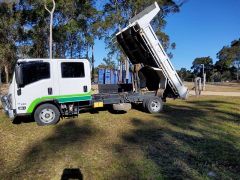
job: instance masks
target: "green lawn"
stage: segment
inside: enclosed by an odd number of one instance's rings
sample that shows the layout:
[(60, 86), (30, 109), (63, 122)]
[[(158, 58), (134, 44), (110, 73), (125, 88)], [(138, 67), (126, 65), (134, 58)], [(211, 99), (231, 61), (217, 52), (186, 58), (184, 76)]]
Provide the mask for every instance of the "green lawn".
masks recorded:
[(132, 110), (125, 114), (113, 114), (107, 111), (91, 112), (86, 112), (80, 115), (78, 119), (65, 119), (55, 126), (41, 127), (37, 126), (34, 122), (25, 122), (17, 125), (11, 123), (1, 112), (0, 117), (0, 179), (37, 179), (59, 179), (66, 168), (79, 168), (82, 174), (84, 179), (161, 179), (165, 178), (188, 179), (240, 179), (240, 98), (224, 97), (205, 97), (196, 98), (192, 97), (187, 101), (177, 100), (169, 100), (166, 104), (163, 112), (156, 115), (147, 114), (138, 110)]

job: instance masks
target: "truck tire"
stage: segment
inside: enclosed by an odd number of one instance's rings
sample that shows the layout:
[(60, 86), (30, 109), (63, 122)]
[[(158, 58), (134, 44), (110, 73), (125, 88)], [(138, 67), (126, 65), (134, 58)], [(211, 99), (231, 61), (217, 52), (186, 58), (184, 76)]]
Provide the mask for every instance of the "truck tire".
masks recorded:
[(163, 102), (161, 98), (157, 97), (150, 97), (145, 103), (145, 107), (147, 111), (148, 112), (152, 114), (161, 112), (163, 108)]
[(122, 103), (118, 104), (113, 104), (113, 110), (118, 111), (127, 111), (131, 109), (132, 108), (131, 103)]
[(34, 119), (39, 126), (41, 126), (55, 124), (59, 121), (60, 117), (60, 113), (58, 109), (55, 105), (51, 104), (43, 104), (38, 107), (37, 108), (34, 113)]
[(142, 106), (143, 104), (143, 109), (147, 110), (146, 109), (147, 103), (149, 99), (150, 98), (145, 98), (143, 101)]

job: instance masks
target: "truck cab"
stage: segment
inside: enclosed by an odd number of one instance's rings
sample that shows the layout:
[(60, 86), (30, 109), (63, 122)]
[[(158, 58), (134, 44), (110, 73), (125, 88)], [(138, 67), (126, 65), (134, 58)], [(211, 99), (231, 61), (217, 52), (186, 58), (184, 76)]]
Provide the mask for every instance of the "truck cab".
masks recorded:
[[(17, 115), (19, 116), (24, 115), (29, 115), (33, 113), (39, 105), (47, 102), (53, 104), (56, 102), (61, 103), (85, 101), (91, 100), (91, 85), (90, 64), (87, 59), (23, 59), (19, 59), (16, 64), (12, 82), (10, 86), (8, 94), (2, 98), (4, 109), (12, 119)], [(47, 112), (43, 113), (47, 116)]]

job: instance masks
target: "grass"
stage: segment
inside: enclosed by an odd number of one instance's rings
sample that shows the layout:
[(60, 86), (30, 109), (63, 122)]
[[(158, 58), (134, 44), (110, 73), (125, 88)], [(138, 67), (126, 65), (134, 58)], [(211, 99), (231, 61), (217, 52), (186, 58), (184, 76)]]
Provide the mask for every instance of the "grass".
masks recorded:
[(125, 114), (112, 114), (108, 111), (88, 112), (82, 113), (78, 119), (65, 119), (55, 126), (39, 127), (33, 122), (24, 122), (17, 125), (13, 124), (7, 119), (5, 115), (0, 114), (0, 179), (34, 179), (59, 179), (65, 169), (72, 169), (76, 168), (80, 170), (84, 179), (162, 179), (166, 178), (179, 179), (240, 179), (240, 98), (204, 96), (200, 98), (191, 97), (188, 101), (174, 100), (169, 100), (166, 104), (163, 112), (156, 115), (147, 114), (138, 110), (132, 110)]
[[(239, 92), (240, 90), (240, 83), (227, 83), (211, 84), (207, 83), (206, 86), (206, 91), (221, 92)], [(184, 83), (190, 90), (194, 87), (194, 83), (192, 82), (184, 82)]]

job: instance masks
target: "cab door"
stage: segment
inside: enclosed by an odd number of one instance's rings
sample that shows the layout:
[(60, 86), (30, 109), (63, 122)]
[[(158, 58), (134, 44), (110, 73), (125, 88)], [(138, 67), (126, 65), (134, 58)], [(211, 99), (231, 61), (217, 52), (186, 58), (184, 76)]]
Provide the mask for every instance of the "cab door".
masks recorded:
[(59, 77), (59, 95), (63, 97), (58, 100), (62, 103), (66, 102), (70, 102), (86, 100), (90, 100), (91, 98), (89, 94), (91, 90), (91, 82), (90, 69), (89, 62), (86, 60), (62, 60), (58, 62), (59, 73), (58, 77)]
[(32, 112), (35, 107), (40, 101), (40, 100), (45, 98), (49, 96), (55, 95), (55, 93), (57, 93), (53, 88), (53, 77), (52, 79), (53, 74), (51, 74), (51, 69), (52, 67), (49, 61), (47, 62), (40, 60), (39, 61), (35, 60), (36, 61), (24, 62), (20, 63), (19, 66), (22, 66), (23, 86), (21, 87), (16, 88), (15, 92), (16, 104), (16, 110), (18, 114), (32, 113)]

